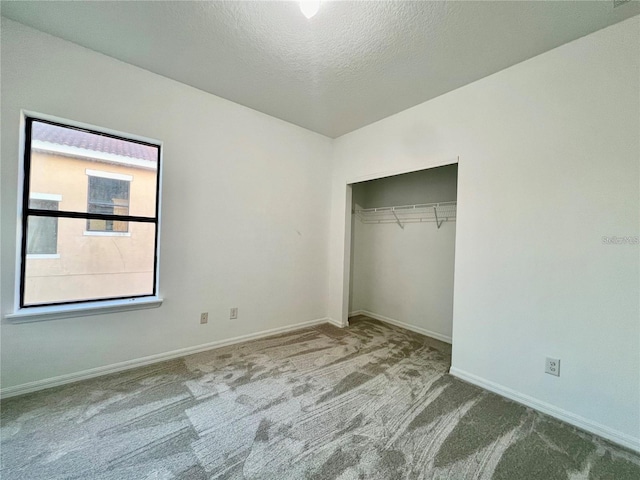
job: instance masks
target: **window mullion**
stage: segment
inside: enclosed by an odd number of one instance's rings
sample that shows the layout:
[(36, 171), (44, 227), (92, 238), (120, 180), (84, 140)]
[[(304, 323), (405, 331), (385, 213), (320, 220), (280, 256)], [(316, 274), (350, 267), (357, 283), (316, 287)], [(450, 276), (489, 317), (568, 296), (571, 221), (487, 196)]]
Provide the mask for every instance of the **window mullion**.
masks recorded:
[(27, 216), (57, 217), (68, 218), (87, 219), (106, 220), (129, 221), (133, 222), (154, 223), (158, 222), (157, 217), (146, 217), (126, 215), (93, 213), (83, 212), (75, 212), (55, 210), (29, 209), (27, 211)]

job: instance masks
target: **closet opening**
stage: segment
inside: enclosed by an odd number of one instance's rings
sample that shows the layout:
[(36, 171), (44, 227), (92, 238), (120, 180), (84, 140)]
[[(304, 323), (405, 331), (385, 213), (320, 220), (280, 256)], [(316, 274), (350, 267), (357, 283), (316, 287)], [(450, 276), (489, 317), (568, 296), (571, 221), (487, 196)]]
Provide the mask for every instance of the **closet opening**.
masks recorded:
[(458, 163), (350, 184), (351, 190), (351, 221), (349, 295), (348, 302), (349, 322), (353, 323), (364, 316), (407, 329), (446, 343), (452, 344), (454, 273), (457, 200)]

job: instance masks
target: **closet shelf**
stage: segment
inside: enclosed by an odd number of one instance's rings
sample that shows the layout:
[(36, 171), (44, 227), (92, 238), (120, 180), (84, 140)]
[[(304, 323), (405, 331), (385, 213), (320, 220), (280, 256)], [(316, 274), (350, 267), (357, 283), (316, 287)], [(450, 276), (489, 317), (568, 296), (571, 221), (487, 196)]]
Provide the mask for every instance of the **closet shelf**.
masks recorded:
[(369, 224), (396, 223), (403, 229), (405, 223), (436, 222), (439, 229), (444, 221), (455, 221), (457, 202), (447, 202), (424, 204), (385, 207), (362, 209), (356, 209), (354, 212), (362, 223)]

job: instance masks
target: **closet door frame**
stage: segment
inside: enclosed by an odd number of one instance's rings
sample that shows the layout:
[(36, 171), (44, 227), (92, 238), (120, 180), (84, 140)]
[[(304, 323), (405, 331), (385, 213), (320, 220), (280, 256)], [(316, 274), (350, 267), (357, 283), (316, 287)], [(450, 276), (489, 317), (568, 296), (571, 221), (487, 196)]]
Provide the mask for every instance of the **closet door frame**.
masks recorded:
[(349, 305), (351, 270), (352, 215), (353, 205), (353, 195), (352, 188), (353, 184), (410, 173), (451, 165), (458, 164), (458, 185), (460, 176), (460, 156), (454, 158), (442, 159), (438, 161), (430, 161), (424, 165), (372, 173), (350, 178), (346, 181), (344, 193), (346, 198), (344, 216), (345, 223), (343, 275), (342, 314), (341, 322), (342, 326), (348, 326)]

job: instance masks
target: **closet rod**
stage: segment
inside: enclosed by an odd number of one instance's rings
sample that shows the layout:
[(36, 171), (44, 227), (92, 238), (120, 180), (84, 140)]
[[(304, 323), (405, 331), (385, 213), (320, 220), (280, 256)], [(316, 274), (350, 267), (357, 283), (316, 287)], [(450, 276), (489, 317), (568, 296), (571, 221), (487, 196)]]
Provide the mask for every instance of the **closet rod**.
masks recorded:
[(406, 223), (429, 222), (435, 222), (438, 230), (445, 221), (450, 221), (455, 220), (456, 216), (457, 202), (445, 202), (426, 204), (404, 205), (398, 206), (367, 208), (369, 209), (354, 209), (353, 213), (357, 215), (361, 222), (367, 224), (378, 223), (395, 223), (403, 229)]

